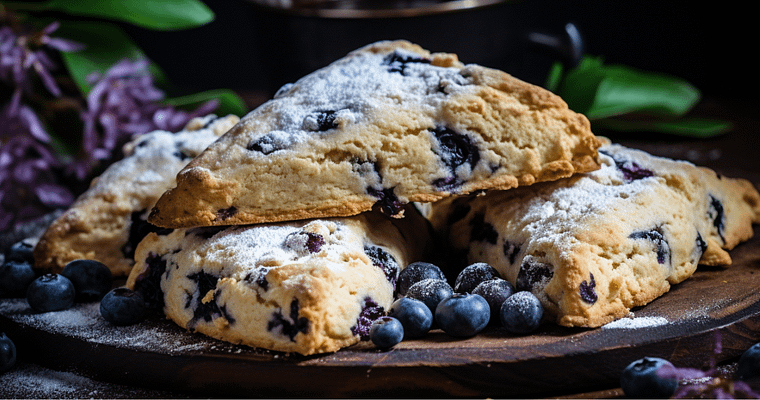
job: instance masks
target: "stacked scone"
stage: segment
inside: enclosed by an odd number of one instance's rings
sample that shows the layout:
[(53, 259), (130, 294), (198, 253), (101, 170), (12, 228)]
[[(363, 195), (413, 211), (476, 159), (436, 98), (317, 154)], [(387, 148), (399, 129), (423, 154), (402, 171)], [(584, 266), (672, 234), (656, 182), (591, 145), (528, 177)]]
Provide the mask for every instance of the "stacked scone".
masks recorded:
[[(370, 324), (390, 307), (399, 270), (414, 261), (429, 259), (434, 238), (442, 237), (463, 256), (461, 266), (485, 260), (519, 288), (536, 292), (550, 315), (565, 326), (596, 326), (622, 316), (632, 307), (645, 304), (691, 274), (698, 263), (725, 264), (731, 261), (725, 251), (752, 235), (751, 223), (760, 220), (758, 194), (748, 182), (717, 177), (712, 172), (611, 145), (592, 135), (588, 119), (572, 111), (554, 94), (493, 69), (460, 63), (454, 54), (431, 53), (406, 41), (370, 44), (280, 90), (274, 98), (247, 115), (167, 181), (170, 186), (158, 191), (148, 220), (151, 230), (138, 244), (127, 284), (182, 327), (224, 340), (274, 350), (310, 354), (334, 351), (367, 337)], [(431, 214), (423, 216), (413, 203), (431, 203)]]

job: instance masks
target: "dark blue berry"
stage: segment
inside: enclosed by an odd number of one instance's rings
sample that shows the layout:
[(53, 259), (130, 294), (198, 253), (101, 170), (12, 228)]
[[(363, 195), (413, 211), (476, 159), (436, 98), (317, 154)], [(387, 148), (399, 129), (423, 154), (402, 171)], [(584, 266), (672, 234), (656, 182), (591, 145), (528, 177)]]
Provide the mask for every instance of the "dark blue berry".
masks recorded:
[(43, 312), (58, 311), (68, 309), (74, 304), (75, 294), (75, 290), (71, 281), (67, 278), (58, 274), (46, 274), (35, 279), (29, 286), (27, 290), (27, 300), (31, 308), (38, 312)]
[(447, 298), (440, 302), (435, 311), (435, 320), (440, 328), (449, 335), (457, 337), (470, 337), (475, 335), (481, 331), (487, 326), (490, 319), (490, 310), (487, 301), (481, 296), (474, 294), (467, 294), (455, 293), (451, 297)]
[(632, 181), (649, 177), (654, 176), (653, 172), (640, 166), (636, 163), (632, 161), (628, 160), (622, 160), (613, 156), (609, 153), (604, 151), (599, 152), (612, 158), (615, 164), (617, 169), (620, 170), (624, 177), (627, 182), (632, 182)]
[(393, 52), (385, 57), (383, 60), (383, 64), (388, 65), (388, 72), (399, 73), (405, 75), (408, 64), (414, 63), (429, 64), (432, 60), (425, 58), (423, 58), (417, 55), (409, 54), (403, 54), (399, 52)]
[(498, 233), (490, 223), (485, 222), (485, 217), (483, 213), (478, 213), (473, 216), (469, 223), (472, 228), (470, 237), (471, 241), (475, 241), (484, 242), (492, 244), (496, 244), (498, 237)]
[(400, 268), (397, 261), (389, 252), (378, 246), (367, 245), (363, 248), (365, 253), (370, 259), (375, 266), (382, 269), (387, 279), (395, 289), (396, 282), (398, 277)]
[[(188, 323), (188, 327), (192, 330), (197, 322), (202, 320), (208, 322), (220, 317), (224, 317), (231, 325), (236, 320), (227, 311), (225, 307), (219, 305), (216, 301), (216, 288), (219, 278), (204, 271), (200, 272), (186, 276), (191, 280), (195, 281), (197, 289), (196, 296), (189, 296), (185, 305), (186, 308), (193, 308), (193, 319)], [(211, 301), (205, 302), (201, 300), (211, 291), (215, 291)]]
[(146, 303), (149, 308), (160, 310), (164, 308), (164, 296), (161, 287), (161, 279), (167, 268), (167, 261), (155, 253), (150, 253), (145, 261), (146, 265), (144, 270), (135, 278), (134, 290), (139, 293)]
[(596, 283), (593, 274), (590, 274), (590, 278), (589, 281), (582, 281), (579, 286), (580, 297), (587, 303), (594, 304), (598, 300), (598, 296), (595, 290)]
[(645, 239), (654, 243), (656, 248), (655, 248), (658, 264), (670, 264), (670, 249), (668, 243), (659, 227), (652, 230), (630, 233), (629, 238), (636, 239)]
[(366, 188), (368, 194), (378, 199), (373, 206), (385, 214), (393, 216), (399, 214), (404, 208), (404, 203), (400, 201), (394, 192), (395, 187), (381, 189), (383, 190), (378, 190), (371, 187)]
[(543, 308), (537, 297), (530, 292), (522, 291), (514, 294), (505, 300), (500, 309), (500, 317), (502, 325), (510, 332), (518, 334), (524, 334), (532, 332), (538, 328), (543, 315)]
[(309, 328), (309, 320), (305, 317), (299, 317), (300, 309), (299, 301), (297, 298), (293, 298), (290, 305), (290, 311), (287, 317), (283, 316), (282, 309), (274, 313), (272, 318), (269, 322), (267, 328), (270, 331), (278, 331), (282, 334), (289, 337), (291, 341), (295, 342), (295, 336), (299, 333), (307, 333)]
[(141, 295), (138, 293), (127, 288), (121, 287), (110, 290), (102, 299), (100, 305), (100, 312), (102, 317), (111, 324), (122, 326), (131, 325), (139, 322), (145, 318), (147, 307)]
[(12, 261), (25, 262), (31, 265), (34, 265), (34, 258), (33, 254), (34, 246), (27, 241), (23, 240), (13, 244), (11, 247), (6, 250), (5, 255), (5, 262)]
[(519, 253), (521, 249), (521, 244), (517, 243), (518, 244), (507, 241), (505, 241), (503, 245), (503, 253), (508, 260), (510, 264), (514, 264)]
[(377, 319), (385, 314), (384, 308), (372, 299), (368, 297), (366, 297), (359, 316), (355, 325), (351, 328), (351, 332), (355, 335), (357, 335), (363, 340), (369, 339), (371, 324)]
[(282, 150), (286, 148), (286, 144), (280, 140), (278, 140), (273, 136), (269, 135), (265, 135), (253, 140), (247, 147), (248, 150), (258, 152), (267, 155), (279, 150)]
[(678, 386), (678, 381), (675, 379), (663, 378), (658, 375), (658, 371), (662, 368), (674, 368), (673, 364), (666, 360), (654, 357), (645, 357), (629, 364), (623, 371), (620, 378), (620, 384), (623, 391), (626, 396), (632, 398), (670, 398), (675, 392)]
[(82, 259), (69, 262), (64, 268), (61, 274), (69, 279), (73, 284), (76, 291), (75, 302), (91, 302), (100, 300), (104, 295), (110, 291), (113, 285), (112, 280), (112, 274), (109, 268), (104, 264), (95, 260), (86, 260)]
[(515, 287), (517, 291), (531, 291), (535, 288), (541, 288), (549, 282), (553, 276), (553, 267), (551, 264), (538, 262), (530, 258), (526, 257), (522, 262), (516, 281)]
[(471, 293), (479, 295), (482, 297), (488, 302), (491, 313), (491, 322), (496, 323), (500, 317), (500, 310), (502, 305), (506, 299), (516, 292), (511, 283), (503, 279), (499, 278), (500, 279), (493, 279), (481, 282)]
[(738, 362), (738, 367), (736, 375), (738, 380), (745, 380), (760, 376), (760, 343), (757, 343), (745, 351), (741, 356)]
[(414, 284), (425, 279), (432, 279), (447, 280), (441, 269), (435, 264), (424, 262), (413, 262), (399, 273), (396, 290), (398, 296), (405, 296), (409, 288)]
[(149, 233), (154, 232), (160, 235), (165, 235), (171, 232), (172, 229), (158, 227), (147, 222), (147, 218), (145, 210), (136, 211), (131, 214), (131, 222), (129, 228), (128, 241), (122, 246), (121, 251), (125, 258), (130, 259), (134, 259), (135, 250), (140, 241), (146, 237)]
[(464, 268), (458, 275), (455, 281), (454, 290), (457, 293), (470, 293), (482, 282), (489, 280), (501, 278), (498, 271), (487, 263), (474, 263)]
[(382, 316), (373, 322), (370, 329), (370, 339), (378, 348), (385, 349), (391, 348), (402, 341), (404, 337), (404, 328), (400, 321), (395, 318), (387, 316)]
[[(293, 246), (293, 244), (298, 244), (304, 248), (309, 253), (318, 253), (321, 249), (324, 244), (325, 244), (325, 240), (323, 236), (317, 233), (303, 231), (293, 232), (294, 233), (289, 234), (285, 241), (289, 246)], [(295, 240), (289, 240), (292, 238), (299, 238)]]
[(28, 286), (33, 282), (36, 276), (31, 264), (27, 262), (15, 260), (6, 260), (0, 267), (0, 298), (18, 298), (25, 297)]
[(453, 295), (454, 292), (448, 282), (438, 279), (425, 279), (412, 285), (408, 290), (406, 294), (406, 297), (422, 301), (433, 312), (441, 301)]
[(0, 373), (10, 370), (15, 364), (16, 360), (16, 348), (14, 342), (6, 336), (4, 332), (0, 334)]
[(716, 230), (722, 241), (725, 242), (724, 232), (725, 226), (725, 214), (723, 205), (721, 201), (711, 194), (709, 197), (708, 219), (709, 217), (711, 219)]
[(395, 318), (400, 321), (404, 329), (404, 338), (420, 338), (427, 334), (431, 327), (433, 322), (433, 316), (432, 312), (422, 301), (406, 297), (394, 301), (389, 310), (388, 316)]
[(457, 177), (457, 170), (460, 166), (468, 164), (472, 170), (481, 158), (478, 150), (469, 137), (458, 133), (446, 127), (438, 127), (432, 131), (439, 144), (438, 155), (449, 170), (451, 177), (437, 179), (433, 184), (441, 190), (452, 190), (462, 185), (463, 182)]
[(318, 114), (316, 118), (317, 126), (318, 124), (317, 130), (321, 132), (326, 131), (337, 128), (338, 124), (335, 122), (337, 114), (335, 111), (323, 111)]

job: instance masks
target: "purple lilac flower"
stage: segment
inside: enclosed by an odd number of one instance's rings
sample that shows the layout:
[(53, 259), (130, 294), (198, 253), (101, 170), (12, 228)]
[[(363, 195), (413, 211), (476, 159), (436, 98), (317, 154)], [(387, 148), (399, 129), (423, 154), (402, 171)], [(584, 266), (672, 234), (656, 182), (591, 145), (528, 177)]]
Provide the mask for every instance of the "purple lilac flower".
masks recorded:
[(17, 106), (15, 113), (11, 113), (11, 105), (5, 106), (0, 113), (0, 231), (28, 222), (54, 209), (70, 205), (74, 199), (73, 194), (66, 188), (58, 184), (54, 170), (62, 166), (48, 146), (50, 138), (43, 128), (41, 123), (32, 109), (22, 103)]
[(160, 103), (165, 97), (164, 93), (154, 86), (152, 77), (148, 71), (148, 63), (145, 59), (134, 61), (124, 59), (114, 65), (101, 76), (95, 75), (88, 78), (93, 87), (87, 96), (87, 109), (80, 115), (84, 123), (82, 152), (77, 160), (69, 167), (79, 180), (83, 179), (94, 165), (117, 156), (116, 151), (123, 143), (138, 135), (159, 129), (174, 132), (182, 129), (192, 118), (210, 113), (219, 105), (217, 100), (208, 101), (192, 112), (181, 111)]
[(50, 48), (60, 51), (76, 51), (82, 49), (82, 45), (75, 42), (50, 36), (60, 25), (57, 21), (50, 24), (38, 32), (25, 35), (18, 35), (8, 26), (0, 27), (0, 79), (13, 84), (14, 88), (8, 112), (12, 115), (18, 112), (23, 92), (29, 94), (33, 92), (32, 78), (29, 71), (34, 70), (46, 89), (52, 94), (57, 97), (61, 95), (61, 91), (50, 71), (57, 69), (56, 65), (45, 52), (46, 48)]

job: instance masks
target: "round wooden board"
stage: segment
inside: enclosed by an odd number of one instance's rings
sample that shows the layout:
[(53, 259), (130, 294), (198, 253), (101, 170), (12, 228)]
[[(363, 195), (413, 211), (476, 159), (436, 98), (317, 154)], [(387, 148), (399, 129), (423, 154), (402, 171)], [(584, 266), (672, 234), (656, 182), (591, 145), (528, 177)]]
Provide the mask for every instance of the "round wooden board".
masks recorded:
[[(664, 317), (669, 323), (630, 329), (571, 329), (546, 324), (536, 334), (516, 337), (497, 327), (490, 328), (475, 337), (463, 340), (452, 338), (437, 329), (421, 340), (407, 340), (387, 351), (380, 351), (367, 342), (327, 355), (306, 357), (259, 350), (221, 342), (184, 331), (170, 322), (157, 317), (130, 328), (116, 328), (101, 324), (95, 334), (89, 330), (59, 329), (50, 323), (28, 322), (39, 319), (22, 306), (19, 300), (3, 300), (6, 306), (0, 308), (2, 328), (16, 343), (25, 360), (58, 370), (73, 371), (101, 381), (158, 389), (183, 395), (209, 397), (490, 397), (551, 396), (617, 387), (620, 372), (627, 364), (644, 356), (659, 356), (670, 360), (677, 366), (697, 367), (708, 364), (717, 332), (722, 337), (722, 352), (716, 361), (734, 359), (760, 338), (760, 231), (756, 226), (754, 238), (730, 252), (735, 264), (726, 269), (701, 267), (693, 276), (650, 304), (635, 311), (635, 317)], [(162, 345), (144, 344), (139, 332), (147, 332)], [(15, 301), (17, 306), (7, 307), (9, 301)], [(65, 311), (76, 315), (77, 309)]]

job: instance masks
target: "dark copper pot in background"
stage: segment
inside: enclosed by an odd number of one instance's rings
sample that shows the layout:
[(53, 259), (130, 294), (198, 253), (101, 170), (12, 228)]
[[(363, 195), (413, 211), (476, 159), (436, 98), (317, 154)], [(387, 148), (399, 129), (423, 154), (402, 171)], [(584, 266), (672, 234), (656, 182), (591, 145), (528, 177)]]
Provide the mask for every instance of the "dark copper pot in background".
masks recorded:
[(271, 90), (324, 66), (353, 50), (379, 40), (407, 39), (429, 50), (456, 53), (464, 63), (475, 63), (507, 71), (514, 75), (537, 84), (542, 84), (552, 62), (559, 59), (571, 63), (579, 58), (583, 50), (580, 35), (572, 24), (569, 28), (559, 23), (553, 30), (541, 31), (536, 29), (536, 18), (526, 14), (531, 10), (524, 5), (530, 1), (502, 0), (460, 0), (419, 2), (399, 0), (339, 0), (296, 2), (286, 7), (260, 4), (259, 0), (248, 0), (261, 55), (266, 55), (262, 60)]

